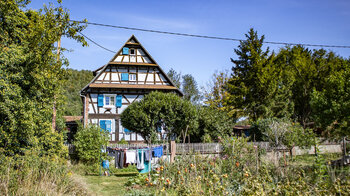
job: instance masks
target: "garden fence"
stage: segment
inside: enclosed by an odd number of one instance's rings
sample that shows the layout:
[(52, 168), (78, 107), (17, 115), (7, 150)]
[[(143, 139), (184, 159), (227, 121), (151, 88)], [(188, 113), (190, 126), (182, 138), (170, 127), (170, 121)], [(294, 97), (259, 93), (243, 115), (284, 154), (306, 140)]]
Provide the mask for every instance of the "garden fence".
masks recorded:
[[(203, 154), (218, 154), (222, 152), (222, 145), (219, 143), (176, 143), (176, 154), (189, 154), (193, 153), (198, 154), (196, 153)], [(288, 149), (282, 146), (277, 148), (271, 147), (268, 142), (248, 142), (255, 146), (268, 152), (275, 151), (287, 151)], [(133, 148), (133, 149), (138, 148), (142, 148), (149, 147), (149, 145), (144, 143), (140, 143), (136, 144), (109, 144), (109, 147), (116, 148), (128, 149)], [(341, 143), (331, 142), (326, 142), (320, 145), (320, 150), (327, 152), (332, 148), (333, 148), (332, 152), (341, 150)], [(153, 144), (150, 146), (155, 147), (160, 145), (165, 146), (164, 154), (170, 154), (170, 146), (167, 142), (162, 144)], [(73, 144), (65, 144), (68, 148), (70, 154), (75, 154), (75, 148)], [(300, 154), (308, 153), (312, 153), (313, 149), (305, 150), (300, 150), (296, 147), (295, 149), (300, 151)], [(299, 152), (295, 153), (299, 155)]]

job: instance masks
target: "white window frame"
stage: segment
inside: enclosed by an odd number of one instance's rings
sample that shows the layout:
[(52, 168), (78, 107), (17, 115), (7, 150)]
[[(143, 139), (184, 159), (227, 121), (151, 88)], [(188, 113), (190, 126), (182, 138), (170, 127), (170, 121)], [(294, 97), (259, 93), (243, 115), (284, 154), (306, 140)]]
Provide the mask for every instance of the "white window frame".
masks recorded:
[[(108, 108), (112, 108), (115, 107), (116, 101), (116, 95), (114, 94), (104, 94), (104, 101), (103, 99), (104, 103), (104, 107)], [(109, 98), (113, 97), (114, 99), (114, 104), (110, 105), (112, 104), (107, 105), (106, 102), (106, 97), (111, 97)], [(110, 101), (111, 103), (111, 100)]]
[[(129, 81), (136, 81), (137, 79), (136, 74), (132, 73), (129, 73)], [(133, 77), (134, 77), (134, 78), (133, 79)]]

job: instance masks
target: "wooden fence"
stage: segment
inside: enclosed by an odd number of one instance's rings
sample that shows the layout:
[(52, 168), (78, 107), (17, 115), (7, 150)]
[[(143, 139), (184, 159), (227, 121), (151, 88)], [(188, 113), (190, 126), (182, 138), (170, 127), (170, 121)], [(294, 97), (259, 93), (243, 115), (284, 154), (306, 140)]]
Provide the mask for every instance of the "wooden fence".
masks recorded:
[(221, 152), (222, 151), (222, 147), (220, 143), (177, 143), (176, 146), (176, 154), (185, 154), (192, 153), (209, 154), (217, 154)]
[[(207, 154), (218, 154), (222, 152), (222, 145), (219, 143), (176, 143), (176, 154), (188, 154), (192, 153)], [(286, 151), (289, 150), (285, 147), (281, 147), (275, 148), (270, 146), (268, 142), (248, 142), (251, 144), (259, 148), (259, 149), (263, 149), (267, 152), (276, 151)], [(128, 149), (133, 148), (142, 148), (149, 147), (149, 145), (140, 143), (142, 144), (109, 144), (108, 148), (109, 147), (116, 148)], [(327, 143), (320, 145), (320, 150), (325, 152), (329, 152), (328, 148), (337, 148), (331, 152), (338, 152), (342, 145), (338, 144), (331, 144)], [(162, 144), (152, 144), (151, 147), (161, 146), (165, 146), (164, 149), (164, 154), (170, 155), (170, 146), (167, 142)], [(65, 144), (68, 148), (70, 154), (75, 154), (75, 149), (74, 145), (70, 144)], [(304, 152), (302, 151), (299, 152), (297, 147), (294, 149), (297, 150), (296, 154), (310, 153), (315, 150), (310, 149)]]

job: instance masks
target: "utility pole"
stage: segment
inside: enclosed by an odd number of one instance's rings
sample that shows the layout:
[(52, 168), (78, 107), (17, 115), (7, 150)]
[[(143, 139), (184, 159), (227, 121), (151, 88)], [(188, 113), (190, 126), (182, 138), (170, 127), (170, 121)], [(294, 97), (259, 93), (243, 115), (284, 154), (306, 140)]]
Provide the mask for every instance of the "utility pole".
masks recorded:
[[(52, 124), (52, 128), (53, 132), (55, 131), (56, 127), (56, 95), (54, 91), (54, 96), (53, 109)], [(61, 40), (61, 36), (60, 34), (59, 39), (57, 43), (57, 63), (59, 63), (60, 58), (60, 54)]]

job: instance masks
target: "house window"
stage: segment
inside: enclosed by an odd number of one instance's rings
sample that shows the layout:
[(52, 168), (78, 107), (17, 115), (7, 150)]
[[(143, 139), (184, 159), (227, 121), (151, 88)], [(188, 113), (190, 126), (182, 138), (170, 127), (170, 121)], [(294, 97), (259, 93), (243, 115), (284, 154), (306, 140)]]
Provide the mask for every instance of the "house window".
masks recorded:
[(135, 55), (135, 49), (130, 49), (130, 55)]
[(136, 74), (129, 74), (129, 81), (136, 81)]
[(105, 102), (104, 106), (115, 106), (115, 95), (105, 95)]

